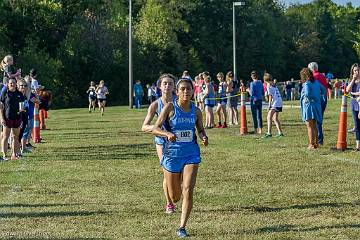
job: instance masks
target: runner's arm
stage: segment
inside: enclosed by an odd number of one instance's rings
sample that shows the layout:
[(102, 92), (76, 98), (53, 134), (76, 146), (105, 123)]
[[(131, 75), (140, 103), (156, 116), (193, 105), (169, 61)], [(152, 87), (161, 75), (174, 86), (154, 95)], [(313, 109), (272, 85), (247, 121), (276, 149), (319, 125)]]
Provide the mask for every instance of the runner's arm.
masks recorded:
[(196, 123), (196, 128), (198, 132), (199, 137), (202, 141), (203, 145), (206, 146), (208, 145), (208, 138), (206, 134), (205, 130), (203, 126), (202, 117), (202, 113), (200, 109), (198, 108), (196, 108), (196, 117), (197, 115)]
[(156, 110), (158, 106), (158, 102), (156, 101), (149, 106), (148, 111), (142, 126), (142, 131), (151, 133), (154, 127), (154, 125), (151, 125), (151, 121), (152, 121), (156, 113)]
[(167, 119), (172, 115), (173, 115), (174, 108), (172, 103), (167, 103), (161, 113), (156, 122), (153, 126), (154, 126), (151, 132), (155, 135), (162, 137), (166, 137), (169, 141), (174, 141), (176, 140), (176, 136), (172, 133), (168, 131), (161, 129), (161, 127), (164, 123), (166, 119)]

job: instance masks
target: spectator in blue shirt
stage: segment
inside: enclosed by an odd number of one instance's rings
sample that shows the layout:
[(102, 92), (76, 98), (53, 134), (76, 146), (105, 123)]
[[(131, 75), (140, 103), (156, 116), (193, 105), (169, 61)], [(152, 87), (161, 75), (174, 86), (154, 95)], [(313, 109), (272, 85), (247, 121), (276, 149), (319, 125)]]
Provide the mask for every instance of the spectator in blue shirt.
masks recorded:
[(134, 86), (133, 91), (134, 91), (133, 95), (135, 99), (135, 107), (136, 109), (140, 109), (141, 107), (141, 102), (142, 98), (144, 95), (143, 89), (141, 85), (141, 81), (139, 80), (137, 80), (135, 85)]
[(262, 118), (262, 102), (264, 94), (264, 90), (263, 85), (261, 80), (258, 80), (258, 76), (256, 72), (257, 71), (252, 71), (251, 74), (252, 81), (250, 84), (250, 91), (249, 89), (250, 97), (250, 102), (253, 121), (255, 132), (259, 133), (257, 134), (262, 134), (262, 129), (263, 125)]

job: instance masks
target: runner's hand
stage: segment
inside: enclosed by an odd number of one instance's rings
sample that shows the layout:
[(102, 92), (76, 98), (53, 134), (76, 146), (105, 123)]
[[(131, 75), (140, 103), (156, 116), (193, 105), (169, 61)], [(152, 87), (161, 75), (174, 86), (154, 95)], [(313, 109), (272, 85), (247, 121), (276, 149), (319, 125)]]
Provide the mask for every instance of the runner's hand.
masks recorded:
[(174, 142), (176, 139), (176, 135), (174, 135), (174, 134), (169, 132), (167, 135), (167, 139), (172, 142)]
[(203, 145), (206, 146), (208, 145), (208, 137), (207, 136), (203, 136), (202, 141)]

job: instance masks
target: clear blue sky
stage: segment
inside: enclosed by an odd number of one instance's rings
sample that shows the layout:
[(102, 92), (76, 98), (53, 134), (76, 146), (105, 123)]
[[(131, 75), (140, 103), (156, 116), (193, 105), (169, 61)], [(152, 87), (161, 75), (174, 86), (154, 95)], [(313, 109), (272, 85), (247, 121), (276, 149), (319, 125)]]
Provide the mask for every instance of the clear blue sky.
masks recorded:
[[(339, 5), (345, 5), (346, 3), (351, 2), (354, 7), (360, 7), (360, 0), (331, 0), (335, 3)], [(286, 5), (292, 4), (295, 3), (302, 3), (300, 4), (312, 2), (312, 0), (279, 0), (281, 1), (285, 3), (286, 3)]]

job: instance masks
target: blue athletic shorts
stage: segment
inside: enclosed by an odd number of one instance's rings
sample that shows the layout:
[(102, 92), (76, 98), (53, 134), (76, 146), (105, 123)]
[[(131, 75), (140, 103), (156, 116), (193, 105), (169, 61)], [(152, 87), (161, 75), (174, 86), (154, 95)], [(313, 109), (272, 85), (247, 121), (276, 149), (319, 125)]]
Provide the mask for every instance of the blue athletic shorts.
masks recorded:
[(155, 140), (155, 144), (158, 145), (162, 145), (163, 147), (166, 142), (166, 138), (162, 137), (160, 137), (156, 136), (154, 142)]
[(28, 122), (28, 123), (24, 131), (23, 136), (22, 138), (24, 139), (28, 139), (32, 131), (34, 125), (34, 121), (33, 119), (29, 119)]
[(185, 165), (192, 164), (198, 164), (202, 161), (201, 160), (200, 156), (196, 156), (180, 157), (172, 157), (170, 158), (166, 156), (163, 156), (161, 160), (161, 164), (163, 168), (169, 172), (174, 173), (180, 173), (182, 172)]

